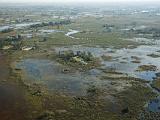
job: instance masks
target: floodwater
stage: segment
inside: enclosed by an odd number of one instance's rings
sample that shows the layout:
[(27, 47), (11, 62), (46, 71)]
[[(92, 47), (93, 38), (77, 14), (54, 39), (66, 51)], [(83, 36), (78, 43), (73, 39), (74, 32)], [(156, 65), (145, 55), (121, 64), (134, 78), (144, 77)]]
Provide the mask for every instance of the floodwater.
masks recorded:
[[(72, 95), (86, 95), (87, 88), (91, 85), (98, 84), (101, 86), (107, 84), (105, 82), (100, 80), (100, 76), (102, 76), (105, 74), (99, 69), (94, 69), (84, 73), (82, 72), (75, 71), (75, 72), (64, 73), (63, 70), (67, 68), (54, 61), (47, 60), (45, 59), (41, 60), (35, 59), (25, 59), (18, 63), (17, 63), (16, 67), (21, 69), (24, 70), (24, 79), (29, 80), (47, 85), (48, 88), (55, 91), (59, 91), (63, 93), (68, 93)], [(109, 55), (116, 59), (112, 61), (104, 61), (101, 57), (101, 59), (103, 66), (102, 65), (103, 70), (106, 69), (110, 68), (115, 70), (115, 71), (127, 74), (128, 76), (140, 78), (146, 80), (152, 80), (156, 77), (155, 73), (159, 72), (160, 65), (160, 61), (157, 60), (157, 58), (150, 58), (147, 55), (160, 49), (155, 47), (141, 46), (140, 47), (133, 49), (121, 49), (119, 50), (107, 48), (106, 49), (102, 48), (83, 47), (81, 46), (75, 46), (71, 47), (60, 47), (54, 49), (58, 52), (58, 51), (73, 50), (74, 52), (79, 51), (91, 52), (95, 57), (100, 57), (103, 55)], [(157, 71), (144, 71), (140, 72), (136, 71), (140, 65), (145, 65), (148, 64), (156, 65), (158, 69)], [(140, 59), (141, 63), (131, 63), (132, 59), (136, 59), (132, 56), (135, 56)], [(126, 63), (124, 62), (120, 62), (122, 61), (126, 61)]]
[(24, 28), (29, 27), (32, 25), (40, 24), (40, 22), (33, 22), (29, 23), (23, 23), (10, 25), (2, 26), (0, 26), (0, 31), (4, 30), (9, 28), (20, 29)]
[(158, 97), (152, 100), (148, 103), (148, 110), (152, 112), (160, 112), (160, 97)]
[(124, 87), (128, 86), (127, 81), (126, 82), (122, 81), (119, 81), (119, 86), (117, 85), (114, 86), (112, 85), (110, 80), (102, 80), (99, 78), (105, 74), (101, 71), (97, 69), (93, 69), (86, 72), (73, 71), (65, 73), (64, 70), (67, 68), (53, 61), (42, 59), (43, 60), (35, 59), (25, 59), (18, 63), (16, 63), (16, 67), (23, 70), (24, 74), (24, 80), (29, 82), (38, 83), (45, 85), (49, 90), (60, 93), (73, 96), (84, 96), (88, 95), (88, 88), (89, 90), (92, 86), (96, 86), (97, 89), (100, 89), (106, 91), (110, 91), (110, 89), (115, 89), (119, 91), (120, 92), (123, 88)]
[[(71, 50), (74, 52), (80, 51), (83, 52), (91, 52), (93, 56), (100, 58), (102, 65), (100, 68), (89, 70), (91, 71), (85, 72), (86, 73), (77, 71), (65, 73), (63, 72), (66, 68), (62, 65), (54, 61), (52, 61), (44, 59), (40, 60), (41, 59), (24, 59), (16, 64), (16, 67), (22, 69), (24, 73), (24, 78), (26, 81), (30, 80), (30, 82), (42, 83), (43, 84), (47, 86), (50, 90), (57, 91), (57, 92), (69, 95), (78, 96), (83, 96), (88, 94), (87, 91), (90, 87), (91, 86), (95, 86), (99, 89), (103, 89), (103, 91), (110, 91), (111, 86), (111, 81), (107, 80), (101, 80), (100, 78), (105, 74), (103, 70), (108, 70), (108, 68), (117, 72), (123, 73), (128, 76), (142, 79), (148, 81), (152, 82), (156, 77), (156, 73), (160, 73), (160, 58), (155, 58), (147, 55), (152, 54), (159, 54), (160, 49), (158, 45), (142, 45), (132, 49), (126, 48), (119, 49), (109, 48), (91, 47), (87, 47), (78, 45), (74, 45), (72, 46), (58, 47), (54, 47), (54, 48), (57, 53), (60, 51), (66, 51)], [(160, 107), (156, 108), (158, 107), (160, 102), (156, 102), (156, 100), (151, 100), (148, 105), (148, 109), (151, 111), (158, 111)], [(143, 65), (153, 65), (157, 67), (157, 70), (137, 71), (138, 67)], [(118, 83), (117, 88), (114, 85), (114, 89), (116, 89), (120, 92), (119, 86), (124, 87), (125, 87), (125, 83)], [(111, 56), (112, 59), (108, 61), (108, 60), (103, 59), (102, 56)], [(140, 61), (138, 62), (132, 62), (134, 61)], [(116, 81), (119, 82), (123, 82), (121, 81)]]
[(64, 32), (62, 31), (51, 29), (43, 29), (38, 31), (41, 32), (43, 34), (44, 33), (48, 34), (60, 32)]
[[(117, 49), (105, 48), (95, 47), (97, 48), (91, 47), (78, 46), (66, 47), (59, 47), (55, 48), (56, 52), (60, 51), (64, 51), (71, 50), (74, 52), (80, 51), (83, 52), (90, 52), (96, 57), (107, 56), (111, 56), (113, 60), (109, 61), (104, 61), (106, 60), (101, 59), (103, 66), (104, 70), (105, 68), (109, 68), (113, 69), (118, 72), (126, 73), (130, 76), (140, 78), (146, 80), (152, 80), (156, 77), (155, 73), (160, 72), (160, 62), (159, 58), (153, 58), (146, 55), (154, 53), (158, 54), (160, 53), (156, 52), (160, 50), (159, 46), (148, 46), (143, 45), (133, 49), (124, 48), (122, 49)], [(139, 68), (137, 67), (142, 65), (153, 65), (157, 66), (157, 71), (143, 71), (141, 72), (135, 71)], [(136, 61), (137, 59), (141, 62), (139, 63), (135, 63), (131, 61)]]
[(12, 28), (13, 27), (5, 26), (0, 26), (0, 32), (4, 30)]
[[(107, 48), (106, 49), (97, 47), (97, 48), (88, 47), (78, 46), (57, 48), (55, 49), (58, 53), (58, 51), (62, 51), (71, 50), (75, 52), (78, 51), (87, 52), (91, 52), (95, 57), (108, 56), (112, 56), (112, 60), (109, 61), (101, 59), (102, 60), (103, 68), (110, 68), (116, 71), (128, 74), (130, 76), (138, 78), (152, 82), (157, 76), (156, 77), (156, 73), (160, 72), (160, 58), (154, 58), (150, 56), (147, 55), (152, 54), (159, 54), (160, 49), (159, 46), (160, 41), (156, 40), (152, 41), (152, 42), (147, 39), (146, 40), (148, 41), (142, 41), (145, 43), (152, 43), (155, 45), (143, 45), (133, 49), (124, 49), (126, 48), (115, 50), (117, 49), (113, 49)], [(147, 108), (149, 111), (156, 112), (160, 112), (160, 97), (158, 97), (153, 100), (149, 101)], [(157, 67), (157, 70), (155, 71), (136, 71), (139, 66), (141, 66), (142, 65), (153, 65)], [(132, 61), (136, 61), (137, 60), (140, 62), (136, 63)], [(140, 42), (142, 42), (141, 40)]]
[(95, 82), (96, 84), (96, 78), (92, 79), (92, 75), (91, 75), (84, 73), (77, 72), (71, 73), (63, 73), (63, 69), (67, 69), (61, 65), (53, 61), (46, 60), (30, 59), (26, 59), (21, 62), (17, 64), (17, 67), (23, 69), (24, 69), (25, 72), (27, 76), (25, 76), (26, 79), (31, 80), (37, 83), (42, 83), (46, 85), (51, 90), (57, 91), (70, 94), (73, 95), (85, 95), (86, 93), (86, 89), (88, 85), (89, 82), (90, 84), (90, 80), (94, 80), (91, 82)]
[(22, 23), (13, 25), (14, 28), (16, 29), (20, 29), (24, 28), (29, 27), (32, 25), (40, 24), (40, 22), (32, 22), (30, 23)]
[(79, 33), (79, 31), (78, 30), (74, 30), (70, 29), (68, 33), (64, 34), (67, 36), (73, 39), (78, 39), (80, 38), (76, 38), (71, 35), (73, 35), (77, 33)]

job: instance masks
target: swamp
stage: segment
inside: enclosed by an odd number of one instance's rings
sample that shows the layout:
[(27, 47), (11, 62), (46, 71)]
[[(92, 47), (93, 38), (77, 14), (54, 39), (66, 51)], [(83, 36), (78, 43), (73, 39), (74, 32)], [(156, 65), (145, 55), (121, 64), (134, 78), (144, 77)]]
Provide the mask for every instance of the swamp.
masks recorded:
[(43, 4), (30, 3), (26, 4), (22, 3), (0, 3), (0, 120), (160, 120), (160, 21), (160, 3), (126, 3), (128, 4), (121, 3), (117, 4), (111, 3), (85, 3), (81, 4), (75, 3), (47, 3)]

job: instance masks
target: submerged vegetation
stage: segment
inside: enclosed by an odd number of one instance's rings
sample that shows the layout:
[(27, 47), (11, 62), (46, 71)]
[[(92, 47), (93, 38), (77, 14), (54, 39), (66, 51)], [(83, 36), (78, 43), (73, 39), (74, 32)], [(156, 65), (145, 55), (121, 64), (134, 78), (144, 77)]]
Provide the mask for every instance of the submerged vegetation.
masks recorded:
[(159, 101), (160, 84), (159, 75), (160, 70), (159, 51), (160, 39), (159, 7), (132, 7), (127, 6), (122, 10), (116, 6), (98, 5), (94, 6), (68, 5), (39, 5), (13, 6), (8, 5), (4, 6), (0, 5), (0, 75), (2, 80), (0, 82), (0, 119), (5, 120), (155, 120), (159, 119), (160, 110)]

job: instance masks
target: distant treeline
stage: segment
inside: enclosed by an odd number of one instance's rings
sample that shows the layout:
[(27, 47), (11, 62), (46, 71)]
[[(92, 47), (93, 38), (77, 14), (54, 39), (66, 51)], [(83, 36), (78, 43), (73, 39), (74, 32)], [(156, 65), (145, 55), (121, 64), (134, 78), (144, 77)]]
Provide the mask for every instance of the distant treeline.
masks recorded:
[(112, 26), (112, 28), (116, 26), (114, 25), (113, 25), (106, 24), (102, 26), (106, 28), (111, 28)]
[(158, 28), (147, 28), (143, 29), (136, 29), (138, 30), (133, 29), (129, 30), (137, 34), (152, 34), (153, 37), (160, 37), (160, 29)]
[(71, 21), (69, 20), (62, 20), (64, 21), (52, 22), (44, 22), (37, 24), (32, 25), (29, 27), (34, 28), (47, 26), (58, 26), (71, 24)]

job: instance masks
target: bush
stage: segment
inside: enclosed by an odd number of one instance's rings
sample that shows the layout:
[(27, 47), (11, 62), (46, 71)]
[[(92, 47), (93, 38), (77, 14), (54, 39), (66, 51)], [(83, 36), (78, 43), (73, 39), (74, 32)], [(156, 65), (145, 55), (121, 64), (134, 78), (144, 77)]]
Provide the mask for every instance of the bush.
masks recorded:
[(86, 62), (94, 60), (93, 59), (93, 54), (92, 56), (91, 52), (84, 52), (78, 51), (75, 53), (72, 51), (71, 50), (67, 51), (59, 52), (59, 57), (63, 59), (64, 61), (68, 61), (72, 60), (73, 57), (78, 57), (82, 59)]

